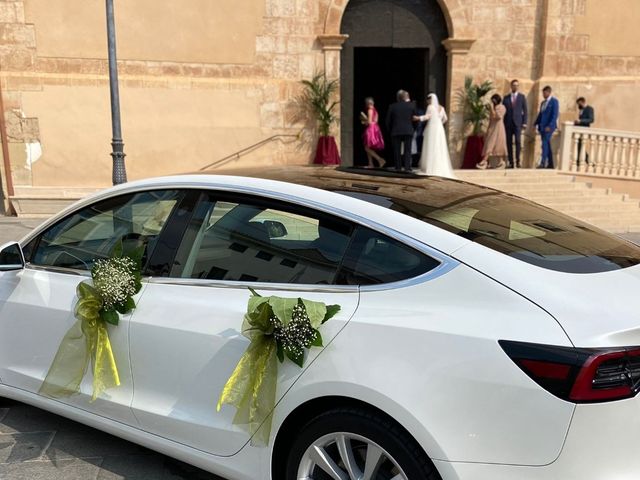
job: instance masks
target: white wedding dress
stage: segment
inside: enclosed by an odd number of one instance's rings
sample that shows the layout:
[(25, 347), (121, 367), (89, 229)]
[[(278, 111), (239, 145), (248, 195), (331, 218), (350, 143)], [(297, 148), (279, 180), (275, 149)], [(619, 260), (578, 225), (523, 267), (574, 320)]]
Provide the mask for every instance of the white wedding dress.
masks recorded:
[(447, 121), (447, 116), (444, 108), (440, 107), (435, 93), (428, 96), (432, 100), (427, 108), (426, 114), (420, 117), (422, 121), (427, 120), (428, 122), (424, 134), (423, 147), (420, 160), (419, 169), (416, 173), (420, 175), (440, 176), (450, 178), (455, 178), (451, 164), (448, 145), (443, 124)]

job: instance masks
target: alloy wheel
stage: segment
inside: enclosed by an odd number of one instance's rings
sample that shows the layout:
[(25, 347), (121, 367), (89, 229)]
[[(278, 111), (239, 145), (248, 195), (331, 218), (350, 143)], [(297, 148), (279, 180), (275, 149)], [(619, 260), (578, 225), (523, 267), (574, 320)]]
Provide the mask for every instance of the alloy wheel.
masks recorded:
[(378, 444), (363, 436), (344, 432), (336, 432), (321, 437), (315, 441), (307, 448), (300, 461), (297, 476), (298, 480), (408, 480), (407, 476), (394, 458)]

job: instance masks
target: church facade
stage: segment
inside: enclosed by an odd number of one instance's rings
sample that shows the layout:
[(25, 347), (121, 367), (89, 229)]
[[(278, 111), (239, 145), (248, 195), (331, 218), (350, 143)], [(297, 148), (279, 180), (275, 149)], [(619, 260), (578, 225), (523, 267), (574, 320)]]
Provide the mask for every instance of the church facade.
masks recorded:
[[(216, 168), (311, 163), (314, 146), (314, 123), (300, 117), (300, 82), (321, 71), (340, 81), (340, 123), (334, 129), (345, 165), (363, 162), (358, 117), (365, 96), (373, 96), (382, 113), (401, 87), (421, 103), (429, 91), (436, 92), (449, 112), (448, 134), (454, 165), (460, 165), (466, 131), (456, 95), (469, 74), (477, 81), (492, 80), (498, 93), (505, 94), (511, 79), (519, 79), (533, 117), (541, 99), (540, 89), (549, 83), (560, 101), (562, 121), (576, 118), (575, 98), (582, 95), (595, 107), (597, 127), (640, 131), (640, 119), (634, 113), (634, 105), (640, 95), (640, 30), (636, 25), (640, 9), (638, 0), (434, 0), (192, 0), (183, 3), (160, 0), (119, 0), (115, 1), (123, 133), (129, 179), (193, 171), (214, 163)], [(111, 184), (111, 138), (104, 1), (13, 0), (0, 2), (0, 81), (4, 121), (0, 126), (6, 139), (1, 174), (4, 196), (12, 186), (104, 187)], [(526, 165), (534, 164), (536, 138), (530, 131), (525, 134)]]

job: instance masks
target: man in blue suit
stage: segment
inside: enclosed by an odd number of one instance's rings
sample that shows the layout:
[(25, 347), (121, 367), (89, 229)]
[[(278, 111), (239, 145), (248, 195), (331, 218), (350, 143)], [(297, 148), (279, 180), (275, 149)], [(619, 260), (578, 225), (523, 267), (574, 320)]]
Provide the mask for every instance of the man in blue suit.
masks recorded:
[(553, 157), (551, 147), (551, 139), (554, 132), (557, 128), (557, 124), (559, 113), (559, 103), (557, 99), (552, 96), (552, 88), (546, 85), (542, 91), (544, 99), (540, 107), (540, 111), (537, 117), (535, 124), (542, 140), (542, 154), (540, 163), (537, 168), (554, 168)]

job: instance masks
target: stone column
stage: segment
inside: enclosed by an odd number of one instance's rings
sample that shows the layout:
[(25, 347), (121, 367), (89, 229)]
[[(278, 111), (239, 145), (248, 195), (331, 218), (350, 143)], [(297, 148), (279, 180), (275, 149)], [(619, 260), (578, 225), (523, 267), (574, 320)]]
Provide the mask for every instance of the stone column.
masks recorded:
[(340, 53), (342, 49), (342, 46), (347, 39), (349, 35), (337, 34), (323, 34), (318, 36), (318, 41), (322, 48), (324, 55), (324, 69), (328, 79), (335, 79), (340, 77)]
[(447, 51), (448, 60), (447, 73), (447, 104), (449, 108), (449, 120), (448, 124), (449, 140), (449, 144), (452, 164), (454, 168), (459, 168), (462, 163), (465, 142), (464, 133), (464, 125), (463, 112), (459, 111), (455, 102), (455, 96), (454, 92), (459, 88), (464, 85), (465, 76), (474, 74), (466, 69), (465, 57), (469, 52), (476, 39), (450, 38), (442, 42)]
[[(340, 59), (342, 46), (347, 39), (349, 35), (339, 34), (322, 34), (318, 36), (318, 41), (322, 48), (324, 55), (324, 69), (327, 79), (331, 80), (340, 78)], [(340, 128), (334, 128), (334, 136), (339, 150), (341, 153), (341, 141)], [(338, 110), (340, 105), (340, 98), (341, 94), (338, 86), (337, 102), (338, 100)]]

